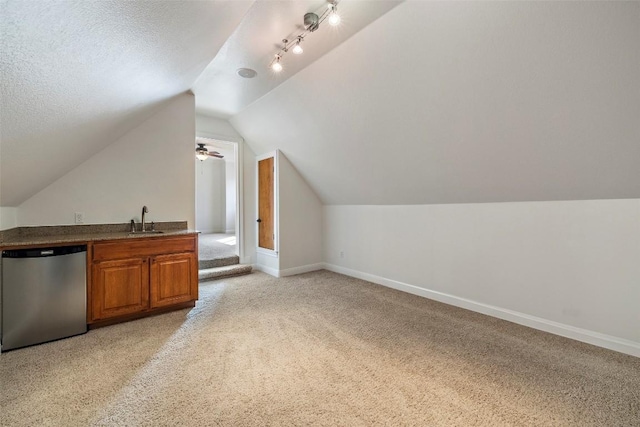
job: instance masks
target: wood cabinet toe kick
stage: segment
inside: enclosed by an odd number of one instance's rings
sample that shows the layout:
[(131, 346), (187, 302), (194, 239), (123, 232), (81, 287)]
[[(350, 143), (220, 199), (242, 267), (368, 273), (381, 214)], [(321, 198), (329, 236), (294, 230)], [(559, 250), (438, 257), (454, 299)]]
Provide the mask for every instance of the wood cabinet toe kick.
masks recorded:
[(122, 240), (102, 241), (93, 243), (89, 252), (87, 321), (90, 328), (99, 327), (178, 309), (194, 306), (198, 296), (198, 279), (197, 234), (177, 237), (157, 237), (146, 239), (139, 238)]

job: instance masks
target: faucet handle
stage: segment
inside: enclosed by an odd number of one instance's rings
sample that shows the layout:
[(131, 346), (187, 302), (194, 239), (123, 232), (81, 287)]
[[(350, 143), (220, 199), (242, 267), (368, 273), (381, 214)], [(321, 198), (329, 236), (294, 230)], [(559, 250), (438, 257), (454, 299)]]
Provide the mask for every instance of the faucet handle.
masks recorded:
[(155, 222), (152, 221), (151, 224), (151, 231), (155, 231)]
[(130, 232), (133, 233), (136, 231), (135, 228), (135, 223), (134, 219), (131, 219), (130, 224)]

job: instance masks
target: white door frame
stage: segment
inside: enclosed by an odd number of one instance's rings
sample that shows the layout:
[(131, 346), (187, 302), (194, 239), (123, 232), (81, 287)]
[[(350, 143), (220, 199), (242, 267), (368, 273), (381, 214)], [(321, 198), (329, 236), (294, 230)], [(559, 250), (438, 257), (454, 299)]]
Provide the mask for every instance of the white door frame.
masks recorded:
[(256, 215), (256, 220), (258, 219), (259, 211), (259, 172), (258, 167), (261, 160), (273, 157), (274, 159), (274, 198), (273, 202), (274, 212), (274, 249), (272, 250), (265, 248), (259, 247), (259, 225), (257, 220), (255, 224), (256, 240), (256, 252), (259, 253), (277, 258), (279, 251), (279, 167), (279, 150), (275, 150), (261, 155), (256, 156), (255, 169), (256, 173), (255, 182), (256, 193), (255, 197)]
[[(243, 139), (235, 140), (232, 138), (216, 135), (208, 132), (200, 131), (196, 131), (196, 138), (199, 137), (233, 145), (236, 165), (236, 228), (235, 232), (236, 240), (236, 255), (238, 255), (241, 263), (247, 263), (247, 258), (244, 249), (244, 213), (243, 192), (244, 156)], [(198, 196), (196, 188), (196, 202)], [(194, 149), (196, 148), (194, 139)]]

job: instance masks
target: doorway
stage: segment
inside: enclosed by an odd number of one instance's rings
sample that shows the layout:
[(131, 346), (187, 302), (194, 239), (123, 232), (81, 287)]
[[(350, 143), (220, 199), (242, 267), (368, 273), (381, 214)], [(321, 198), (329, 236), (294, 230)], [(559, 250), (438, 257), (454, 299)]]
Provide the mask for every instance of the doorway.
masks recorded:
[(210, 156), (204, 160), (196, 160), (196, 229), (201, 232), (199, 239), (199, 269), (218, 267), (239, 264), (240, 244), (240, 188), (239, 151), (237, 143), (204, 137), (196, 137), (196, 144), (204, 144), (209, 152), (217, 152), (222, 158)]
[(267, 255), (276, 259), (278, 258), (279, 235), (278, 236), (279, 221), (278, 202), (278, 150), (255, 157), (256, 159), (256, 184), (257, 192), (256, 196), (257, 216), (256, 226), (257, 246), (256, 250), (257, 254)]
[(274, 157), (270, 157), (258, 161), (258, 247), (270, 250), (275, 250), (274, 207), (275, 209), (274, 196), (274, 176), (275, 170)]

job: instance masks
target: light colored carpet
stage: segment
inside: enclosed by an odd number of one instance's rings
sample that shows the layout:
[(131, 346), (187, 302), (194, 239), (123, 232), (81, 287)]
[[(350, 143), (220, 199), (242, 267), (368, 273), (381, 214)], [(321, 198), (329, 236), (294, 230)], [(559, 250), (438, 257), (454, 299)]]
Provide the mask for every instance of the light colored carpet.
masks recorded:
[(236, 246), (235, 235), (231, 234), (203, 234), (199, 235), (198, 249), (199, 261), (199, 269), (213, 268), (237, 264), (239, 263), (239, 258), (236, 254)]
[(0, 355), (1, 407), (2, 426), (42, 425), (213, 426), (297, 425), (546, 426), (640, 426), (640, 359), (583, 344), (329, 272), (324, 271), (278, 279), (259, 273), (202, 284), (196, 308), (99, 329), (78, 337)]
[(198, 274), (198, 278), (200, 282), (213, 280), (227, 277), (231, 277), (240, 275), (249, 274), (252, 272), (252, 266), (250, 265), (238, 264), (225, 266), (212, 268), (204, 268), (199, 269)]

